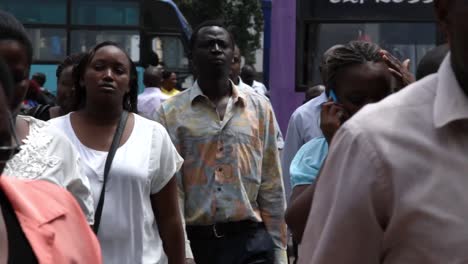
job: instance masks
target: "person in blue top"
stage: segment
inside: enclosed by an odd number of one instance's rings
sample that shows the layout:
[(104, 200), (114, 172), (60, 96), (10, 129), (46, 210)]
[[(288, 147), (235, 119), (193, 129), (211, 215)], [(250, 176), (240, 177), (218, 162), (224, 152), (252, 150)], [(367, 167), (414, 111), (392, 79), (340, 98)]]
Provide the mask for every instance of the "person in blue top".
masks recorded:
[[(300, 242), (312, 201), (315, 182), (328, 153), (328, 147), (335, 133), (344, 122), (367, 104), (377, 102), (389, 95), (392, 91), (405, 86), (414, 81), (414, 76), (408, 71), (408, 62), (402, 63), (377, 45), (369, 42), (354, 41), (337, 48), (328, 57), (326, 63), (327, 69), (325, 79), (329, 100), (323, 104), (320, 117), (320, 127), (323, 133), (323, 137), (316, 137), (301, 147), (291, 163), (290, 170), (291, 183), (293, 190), (290, 201), (290, 205), (285, 215), (286, 221), (293, 235), (294, 240), (298, 243)], [(396, 88), (394, 83), (398, 84)]]

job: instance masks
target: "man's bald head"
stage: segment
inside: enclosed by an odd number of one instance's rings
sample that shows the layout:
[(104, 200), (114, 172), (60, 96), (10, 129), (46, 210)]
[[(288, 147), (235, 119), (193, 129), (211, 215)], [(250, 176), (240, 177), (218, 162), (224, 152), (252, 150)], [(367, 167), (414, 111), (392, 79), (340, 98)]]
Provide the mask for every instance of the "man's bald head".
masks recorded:
[(252, 86), (255, 79), (256, 72), (255, 68), (251, 65), (245, 65), (243, 68), (242, 66), (241, 77), (243, 81), (243, 82), (250, 86)]
[(150, 66), (145, 69), (143, 78), (143, 82), (146, 88), (147, 87), (160, 87), (162, 83), (163, 79), (163, 68), (160, 66)]

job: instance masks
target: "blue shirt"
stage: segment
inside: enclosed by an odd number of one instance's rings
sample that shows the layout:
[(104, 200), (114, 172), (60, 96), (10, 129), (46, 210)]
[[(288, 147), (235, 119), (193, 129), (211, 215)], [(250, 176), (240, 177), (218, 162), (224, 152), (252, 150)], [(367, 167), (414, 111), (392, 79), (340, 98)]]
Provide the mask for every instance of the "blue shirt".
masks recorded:
[(290, 119), (287, 132), (282, 155), (281, 163), (283, 171), (284, 184), (287, 197), (290, 196), (291, 189), (289, 170), (291, 162), (300, 148), (306, 143), (315, 138), (323, 136), (320, 126), (321, 105), (327, 101), (327, 96), (324, 91), (321, 95), (311, 100), (298, 108), (292, 115)]
[(326, 159), (328, 152), (328, 143), (324, 137), (319, 137), (313, 139), (301, 147), (295, 156), (291, 164), (290, 168), (290, 172), (291, 184), (293, 188), (299, 185), (308, 185), (313, 183), (317, 177), (325, 159)]

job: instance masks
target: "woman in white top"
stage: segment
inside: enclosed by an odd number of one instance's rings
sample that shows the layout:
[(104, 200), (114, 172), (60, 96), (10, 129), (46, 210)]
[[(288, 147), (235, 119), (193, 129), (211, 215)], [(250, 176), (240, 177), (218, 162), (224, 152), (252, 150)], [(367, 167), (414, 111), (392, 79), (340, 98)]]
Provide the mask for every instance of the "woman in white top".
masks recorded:
[(4, 171), (5, 175), (22, 178), (47, 180), (66, 188), (73, 194), (82, 208), (89, 223), (93, 224), (94, 208), (88, 179), (82, 172), (79, 163), (79, 155), (71, 143), (61, 132), (54, 129), (44, 122), (30, 117), (16, 115), (27, 93), (29, 72), (32, 59), (32, 47), (24, 28), (14, 17), (4, 12), (0, 12), (0, 56), (6, 63), (13, 77), (14, 92), (5, 94), (10, 103), (10, 110), (13, 114), (17, 133), (21, 146), (20, 151), (7, 163)]
[(97, 205), (102, 190), (105, 162), (118, 124), (123, 111), (130, 111), (120, 143), (112, 163), (105, 190), (105, 197), (101, 222), (99, 227), (98, 236), (102, 249), (104, 263), (185, 263), (184, 236), (178, 204), (176, 181), (174, 175), (184, 162), (177, 152), (164, 128), (157, 123), (136, 115), (137, 92), (138, 88), (136, 67), (127, 54), (114, 43), (105, 42), (96, 46), (85, 56), (74, 70), (76, 93), (76, 111), (51, 121), (56, 126), (65, 133), (78, 149), (83, 160), (85, 172), (90, 181), (95, 204)]

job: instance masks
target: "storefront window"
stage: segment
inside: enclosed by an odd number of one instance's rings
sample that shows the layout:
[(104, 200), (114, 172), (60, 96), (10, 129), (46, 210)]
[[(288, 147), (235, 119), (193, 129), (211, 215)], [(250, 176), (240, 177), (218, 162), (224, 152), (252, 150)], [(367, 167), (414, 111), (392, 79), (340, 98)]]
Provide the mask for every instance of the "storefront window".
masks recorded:
[(120, 47), (126, 51), (134, 62), (138, 63), (140, 59), (140, 36), (138, 31), (111, 31), (109, 30), (101, 31), (77, 30), (71, 32), (71, 53), (86, 52), (97, 44), (106, 41), (111, 41), (117, 43)]
[(20, 1), (16, 0), (0, 0), (0, 10), (4, 10), (15, 15), (15, 17), (23, 23), (32, 24), (66, 24), (66, 6), (67, 2), (63, 0), (24, 0)]
[(415, 73), (417, 65), (426, 52), (435, 47), (437, 38), (436, 35), (436, 25), (433, 23), (335, 23), (325, 23), (317, 24), (311, 23), (306, 25), (303, 47), (303, 56), (298, 56), (302, 63), (297, 65), (303, 65), (299, 70), (299, 84), (303, 86), (310, 86), (322, 83), (318, 69), (322, 54), (330, 47), (337, 44), (343, 44), (353, 40), (357, 40), (370, 41), (379, 44), (383, 49), (387, 50), (396, 56), (400, 60), (411, 59), (411, 70)]
[(167, 68), (172, 69), (186, 68), (188, 65), (188, 60), (185, 55), (183, 44), (179, 37), (171, 36), (159, 36), (152, 39), (152, 50), (157, 54), (160, 61), (164, 63)]
[(137, 26), (139, 23), (139, 1), (129, 0), (72, 0), (72, 24), (85, 25), (105, 25), (128, 26)]
[(65, 29), (43, 28), (30, 28), (26, 29), (32, 44), (34, 52), (33, 57), (34, 60), (49, 61), (59, 61), (63, 60), (66, 56), (66, 33)]

